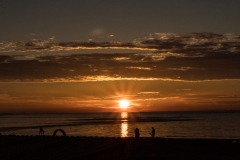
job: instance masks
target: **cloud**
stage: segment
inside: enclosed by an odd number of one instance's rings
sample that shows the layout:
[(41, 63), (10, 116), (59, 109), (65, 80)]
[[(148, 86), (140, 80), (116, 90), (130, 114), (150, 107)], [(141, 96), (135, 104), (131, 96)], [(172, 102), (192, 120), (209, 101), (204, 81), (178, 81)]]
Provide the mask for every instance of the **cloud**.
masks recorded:
[(44, 56), (30, 57), (26, 60), (23, 60), (23, 57), (15, 56), (0, 56), (0, 68), (1, 66), (0, 75), (1, 73), (0, 81), (45, 81), (95, 81), (118, 80), (155, 80), (157, 79), (190, 81), (209, 80), (234, 79), (240, 79), (240, 71), (239, 62), (240, 58), (238, 54), (232, 55), (219, 55), (211, 57), (185, 58), (171, 57), (161, 60), (155, 61), (150, 55), (127, 53), (129, 54), (85, 54), (62, 56), (55, 55), (53, 56)]
[(151, 68), (147, 67), (141, 67), (133, 66), (129, 66), (131, 67), (126, 67), (126, 68), (140, 70), (153, 70)]
[(210, 106), (223, 106), (227, 107), (225, 108), (226, 110), (229, 106), (234, 107), (239, 109), (240, 100), (239, 98), (234, 96), (235, 95), (223, 95), (219, 94), (213, 95), (215, 94), (210, 95), (206, 94), (202, 95), (198, 95), (197, 94), (193, 95), (186, 95), (182, 96), (182, 101), (188, 103), (193, 103), (197, 105), (200, 104), (200, 105), (203, 104)]
[[(36, 51), (34, 52), (43, 51), (56, 51), (63, 50), (67, 51), (71, 50), (92, 49), (123, 49), (146, 50), (153, 50), (158, 52), (167, 53), (171, 52), (177, 54), (184, 56), (189, 56), (193, 57), (198, 56), (205, 56), (206, 54), (223, 53), (234, 53), (239, 52), (240, 48), (240, 37), (232, 34), (225, 34), (203, 33), (177, 34), (156, 33), (149, 38), (145, 38), (141, 40), (135, 41), (129, 43), (119, 42), (95, 42), (91, 41), (85, 42), (56, 42), (54, 37), (50, 38), (47, 40), (42, 40), (34, 39), (28, 42), (22, 42), (24, 41), (16, 42), (2, 42), (0, 48), (2, 52), (10, 52), (14, 51), (17, 52), (21, 52)], [(114, 35), (110, 35), (111, 38)]]
[[(0, 44), (2, 53), (0, 56), (0, 75), (1, 73), (0, 81), (37, 81), (41, 82), (62, 81), (96, 81), (119, 80), (164, 80), (187, 81), (217, 80), (228, 79), (240, 79), (240, 37), (230, 34), (199, 33), (183, 34), (164, 34), (156, 33), (149, 38), (136, 41), (130, 43), (112, 42), (55, 42), (54, 37), (47, 40), (34, 40), (27, 42), (3, 42)], [(98, 53), (84, 54), (80, 52), (73, 52), (79, 54), (69, 54), (69, 51), (83, 49), (114, 49), (108, 53)], [(132, 52), (124, 52), (118, 53), (115, 49), (132, 49)], [(61, 54), (54, 54), (54, 51), (61, 51)], [(9, 51), (16, 53), (14, 54), (8, 54)], [(16, 54), (25, 52), (29, 54)], [(144, 52), (139, 52), (142, 50), (147, 50)], [(41, 54), (46, 52), (50, 54)]]

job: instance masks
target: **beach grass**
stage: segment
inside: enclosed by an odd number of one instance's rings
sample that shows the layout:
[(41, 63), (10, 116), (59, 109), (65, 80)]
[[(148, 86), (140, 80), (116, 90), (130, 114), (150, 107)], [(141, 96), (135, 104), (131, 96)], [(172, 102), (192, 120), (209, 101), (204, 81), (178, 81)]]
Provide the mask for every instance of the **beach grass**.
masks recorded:
[(227, 160), (225, 159), (234, 160), (240, 160), (240, 140), (236, 139), (194, 139), (172, 138), (155, 138), (141, 137), (138, 139), (131, 137), (124, 138), (116, 137), (82, 137), (60, 136), (31, 136), (9, 135), (2, 135), (0, 138), (0, 159), (2, 160), (25, 159), (23, 160), (44, 159), (75, 160), (79, 159), (94, 160), (113, 160), (143, 159), (141, 160), (150, 159), (173, 160), (204, 160), (208, 159)]

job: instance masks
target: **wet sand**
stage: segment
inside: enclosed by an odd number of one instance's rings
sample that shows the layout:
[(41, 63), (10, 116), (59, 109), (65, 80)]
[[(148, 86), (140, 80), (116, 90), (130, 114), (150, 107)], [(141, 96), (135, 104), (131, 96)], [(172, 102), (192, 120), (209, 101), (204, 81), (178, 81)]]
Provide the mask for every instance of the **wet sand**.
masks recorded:
[(83, 159), (90, 160), (125, 160), (130, 159), (143, 160), (147, 159), (174, 160), (206, 160), (210, 159), (225, 160), (240, 160), (240, 140), (236, 139), (187, 139), (165, 138), (153, 138), (155, 139), (141, 137), (137, 140), (131, 137), (127, 138), (99, 137), (80, 137), (58, 136), (54, 137), (50, 136), (32, 136), (2, 135), (0, 138), (0, 160), (13, 160), (17, 159), (32, 160), (37, 159), (72, 160)]

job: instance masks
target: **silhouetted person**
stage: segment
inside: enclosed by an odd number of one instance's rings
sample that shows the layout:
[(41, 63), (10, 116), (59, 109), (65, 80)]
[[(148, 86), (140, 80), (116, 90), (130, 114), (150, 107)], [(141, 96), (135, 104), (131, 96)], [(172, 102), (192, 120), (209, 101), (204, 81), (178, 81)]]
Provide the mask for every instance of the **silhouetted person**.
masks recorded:
[(44, 135), (44, 131), (42, 127), (40, 127), (39, 134), (40, 135)]
[(135, 138), (139, 138), (140, 134), (139, 129), (137, 127), (135, 130)]
[(153, 126), (152, 128), (152, 132), (150, 133), (152, 137), (153, 139), (155, 135), (155, 130)]

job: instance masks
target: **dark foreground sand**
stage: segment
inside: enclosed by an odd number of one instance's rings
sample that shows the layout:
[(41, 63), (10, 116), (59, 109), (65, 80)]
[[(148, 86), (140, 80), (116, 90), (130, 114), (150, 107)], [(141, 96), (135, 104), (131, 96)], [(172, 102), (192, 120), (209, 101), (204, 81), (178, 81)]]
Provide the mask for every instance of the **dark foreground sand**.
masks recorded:
[(141, 138), (137, 140), (133, 138), (122, 138), (88, 137), (70, 137), (66, 136), (64, 137), (56, 136), (58, 137), (46, 136), (8, 136), (2, 135), (0, 138), (0, 160), (17, 160), (21, 159), (28, 160), (40, 159), (43, 160), (52, 159), (56, 160), (60, 159), (65, 160), (77, 159), (82, 160), (87, 159), (100, 160), (137, 159), (178, 160), (217, 160), (240, 160), (240, 140), (200, 139), (184, 139), (162, 138)]

